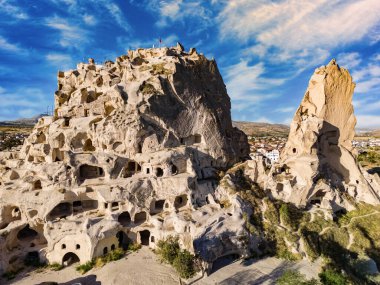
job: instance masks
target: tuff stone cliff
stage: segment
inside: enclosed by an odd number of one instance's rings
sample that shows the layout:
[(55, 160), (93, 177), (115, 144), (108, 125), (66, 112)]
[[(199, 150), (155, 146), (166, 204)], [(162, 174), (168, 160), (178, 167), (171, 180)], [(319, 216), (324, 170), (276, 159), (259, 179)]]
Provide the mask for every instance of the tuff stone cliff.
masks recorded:
[[(218, 257), (227, 253), (246, 254), (250, 247), (240, 239), (247, 234), (242, 217), (242, 201), (230, 196), (232, 207), (227, 209), (216, 199), (217, 171), (224, 170), (248, 156), (249, 148), (246, 136), (231, 125), (230, 100), (216, 64), (192, 49), (188, 53), (179, 45), (173, 48), (139, 49), (117, 58), (115, 62), (108, 61), (103, 65), (97, 65), (90, 59), (88, 64), (80, 63), (75, 70), (58, 73), (58, 89), (55, 94), (54, 116), (41, 118), (19, 152), (5, 152), (0, 154), (0, 271), (17, 269), (25, 258), (38, 258), (43, 261), (67, 264), (78, 260), (82, 263), (133, 241), (154, 248), (157, 241), (171, 235), (179, 236), (182, 246), (198, 254), (207, 262), (211, 263)], [(206, 251), (201, 240), (208, 240), (210, 246)]]
[(316, 69), (310, 80), (309, 85), (302, 101), (294, 116), (290, 129), (289, 137), (281, 156), (280, 164), (273, 167), (266, 183), (265, 187), (271, 190), (272, 195), (276, 198), (302, 206), (317, 204), (324, 208), (336, 211), (343, 209), (353, 209), (353, 199), (371, 204), (380, 204), (380, 188), (375, 177), (371, 177), (368, 173), (361, 169), (356, 160), (356, 153), (352, 146), (352, 140), (355, 134), (354, 130), (356, 121), (352, 104), (352, 98), (355, 86), (349, 73), (346, 69), (339, 67), (334, 59), (327, 65)]

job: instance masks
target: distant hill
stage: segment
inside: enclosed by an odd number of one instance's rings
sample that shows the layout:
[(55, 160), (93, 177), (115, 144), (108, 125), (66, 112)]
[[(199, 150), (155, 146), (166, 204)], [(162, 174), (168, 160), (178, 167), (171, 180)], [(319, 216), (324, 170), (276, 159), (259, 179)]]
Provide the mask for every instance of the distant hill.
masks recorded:
[[(287, 137), (289, 133), (290, 127), (286, 125), (282, 124), (273, 124), (257, 122), (233, 121), (233, 125), (243, 131), (246, 135), (259, 136), (274, 136)], [(356, 128), (356, 138), (360, 138), (375, 137), (380, 138), (380, 129), (368, 129)]]
[(46, 116), (46, 114), (40, 114), (31, 118), (23, 118), (11, 121), (0, 121), (0, 126), (7, 127), (32, 127), (37, 123), (38, 119), (44, 116)]
[(233, 121), (233, 125), (243, 131), (246, 135), (257, 136), (274, 136), (287, 137), (289, 133), (289, 126), (281, 124), (273, 124), (257, 122), (251, 122)]

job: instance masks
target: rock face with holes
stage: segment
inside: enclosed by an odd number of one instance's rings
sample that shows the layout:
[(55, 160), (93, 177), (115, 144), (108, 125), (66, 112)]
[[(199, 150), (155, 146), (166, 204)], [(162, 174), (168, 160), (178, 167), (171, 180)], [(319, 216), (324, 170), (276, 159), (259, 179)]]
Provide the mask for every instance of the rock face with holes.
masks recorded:
[[(24, 263), (37, 260), (67, 264), (77, 261), (84, 262), (106, 253), (119, 246), (126, 247), (131, 241), (154, 247), (157, 241), (171, 235), (178, 235), (183, 247), (200, 254), (207, 262), (211, 262), (226, 252), (242, 255), (248, 250), (239, 237), (246, 234), (241, 217), (242, 201), (231, 197), (232, 208), (224, 209), (215, 196), (218, 178), (217, 171), (224, 170), (248, 156), (249, 148), (246, 137), (242, 132), (232, 126), (230, 112), (230, 100), (215, 61), (210, 61), (193, 49), (187, 52), (179, 45), (173, 48), (139, 49), (98, 66), (90, 59), (88, 64), (80, 63), (75, 70), (58, 73), (58, 89), (55, 94), (55, 110), (53, 116), (41, 118), (19, 152), (0, 153), (0, 271), (16, 269)], [(213, 228), (215, 232), (208, 251), (197, 248), (196, 240), (205, 239)]]
[(349, 73), (346, 69), (339, 67), (333, 59), (328, 65), (316, 69), (310, 80), (308, 88), (291, 124), (289, 138), (281, 156), (280, 164), (272, 168), (265, 187), (270, 190), (274, 197), (303, 206), (310, 204), (317, 204), (324, 208), (336, 210), (353, 208), (352, 199), (372, 204), (378, 204), (380, 200), (380, 188), (374, 178), (360, 168), (356, 160), (356, 153), (352, 146), (356, 121), (352, 104), (352, 98), (355, 86)]

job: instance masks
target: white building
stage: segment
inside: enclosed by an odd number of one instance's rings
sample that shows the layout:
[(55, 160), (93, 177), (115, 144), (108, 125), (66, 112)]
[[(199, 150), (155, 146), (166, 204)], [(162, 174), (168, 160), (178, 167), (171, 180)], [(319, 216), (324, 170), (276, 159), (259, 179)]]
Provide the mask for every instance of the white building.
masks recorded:
[(280, 154), (278, 150), (276, 149), (275, 149), (271, 151), (266, 153), (265, 155), (269, 160), (270, 158), (270, 160), (272, 164), (279, 161)]

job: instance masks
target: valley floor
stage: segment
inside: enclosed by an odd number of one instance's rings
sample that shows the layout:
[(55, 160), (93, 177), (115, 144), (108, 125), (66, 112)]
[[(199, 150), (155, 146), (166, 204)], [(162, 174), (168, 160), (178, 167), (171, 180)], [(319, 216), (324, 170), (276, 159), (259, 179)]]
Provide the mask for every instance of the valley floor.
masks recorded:
[[(82, 275), (75, 270), (75, 266), (71, 266), (59, 271), (44, 270), (43, 272), (33, 272), (21, 274), (15, 279), (4, 284), (30, 285), (39, 284), (43, 282), (53, 281), (66, 285), (77, 283), (84, 285), (134, 285), (163, 284), (167, 285), (178, 284), (183, 284), (174, 270), (168, 265), (162, 264), (151, 250), (144, 247), (137, 252), (132, 253), (120, 260), (109, 263), (101, 268), (96, 268), (90, 271), (86, 274)], [(189, 284), (207, 285), (222, 284), (274, 284), (274, 281), (287, 269), (296, 269), (307, 276), (308, 278), (317, 277), (320, 267), (318, 262), (312, 264), (306, 261), (293, 263), (274, 258), (266, 258), (261, 260), (236, 261), (229, 264), (218, 264), (222, 267), (209, 276), (203, 278), (199, 275), (192, 280)], [(230, 262), (226, 259), (225, 263)]]

